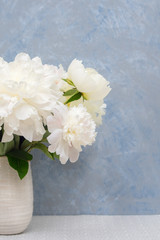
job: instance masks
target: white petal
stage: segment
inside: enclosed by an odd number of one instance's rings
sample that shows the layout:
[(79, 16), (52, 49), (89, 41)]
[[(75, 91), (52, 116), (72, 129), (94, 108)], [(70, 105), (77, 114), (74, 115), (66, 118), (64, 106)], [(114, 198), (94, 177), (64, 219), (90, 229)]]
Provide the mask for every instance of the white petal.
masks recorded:
[(48, 142), (51, 144), (55, 142), (60, 141), (62, 137), (62, 130), (60, 129), (58, 129), (56, 130), (47, 137)]
[(81, 61), (80, 61), (76, 59), (74, 59), (71, 63), (68, 69), (68, 76), (69, 74), (68, 78), (72, 80), (79, 91), (82, 92), (87, 89), (88, 90), (89, 90), (90, 84), (89, 82), (89, 85), (87, 81), (86, 80), (86, 74), (85, 69)]
[(18, 118), (20, 120), (25, 120), (29, 118), (33, 115), (35, 114), (35, 109), (34, 111), (33, 107), (28, 104), (24, 104), (26, 103), (20, 105), (16, 108), (15, 112), (16, 118)]
[(93, 69), (91, 68), (84, 68), (82, 62), (75, 59), (71, 62), (71, 63), (68, 69), (68, 77), (74, 84), (79, 91), (85, 93), (85, 97), (88, 99), (96, 100), (100, 100), (107, 96), (111, 89), (109, 85), (109, 82), (101, 75)]
[(54, 143), (51, 145), (49, 145), (48, 150), (50, 153), (55, 153), (56, 152), (57, 144), (58, 143)]
[(2, 138), (2, 142), (9, 142), (13, 140), (13, 135), (7, 135), (5, 131)]
[(61, 128), (60, 120), (59, 122), (58, 119), (54, 116), (48, 116), (47, 118), (47, 122), (48, 130), (49, 132), (53, 132), (55, 129), (60, 128)]
[(26, 123), (28, 122), (25, 121), (23, 122), (21, 122), (20, 125), (20, 129), (21, 135), (27, 139), (28, 141), (32, 142), (33, 140), (33, 136), (34, 128), (30, 125)]
[(54, 152), (56, 152), (56, 150), (60, 141), (62, 137), (62, 130), (57, 129), (57, 130), (50, 135), (49, 135), (47, 139), (50, 144), (51, 144), (48, 148), (49, 151), (53, 153)]
[(60, 157), (60, 162), (63, 164), (65, 164), (67, 161), (69, 157), (68, 154), (68, 152), (69, 148), (68, 150), (69, 147), (67, 143), (62, 139), (58, 145), (58, 146), (56, 150), (57, 155), (61, 156)]
[(79, 157), (79, 151), (74, 148), (75, 147), (70, 147), (69, 150), (69, 156), (70, 162), (72, 162), (73, 163), (77, 161)]
[(28, 119), (24, 121), (20, 121), (20, 125), (19, 130), (20, 128), (19, 132), (20, 131), (19, 135), (21, 135), (29, 141), (31, 142), (34, 141), (40, 141), (42, 138), (45, 132), (45, 130), (42, 124), (42, 123), (35, 119), (35, 121), (30, 120), (32, 119)]
[(61, 164), (66, 164), (67, 160), (68, 162), (68, 157), (64, 155), (60, 155), (59, 161), (60, 159)]

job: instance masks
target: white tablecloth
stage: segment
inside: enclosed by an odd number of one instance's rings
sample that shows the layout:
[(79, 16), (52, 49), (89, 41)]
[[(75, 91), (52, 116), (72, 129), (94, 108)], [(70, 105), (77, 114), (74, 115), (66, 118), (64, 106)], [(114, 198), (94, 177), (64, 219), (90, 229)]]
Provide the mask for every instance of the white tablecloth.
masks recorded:
[(99, 216), (91, 215), (89, 216), (85, 215), (80, 216), (34, 216), (32, 221), (30, 225), (27, 230), (23, 233), (18, 235), (8, 236), (0, 236), (0, 240), (160, 240), (160, 216), (156, 215), (146, 216)]

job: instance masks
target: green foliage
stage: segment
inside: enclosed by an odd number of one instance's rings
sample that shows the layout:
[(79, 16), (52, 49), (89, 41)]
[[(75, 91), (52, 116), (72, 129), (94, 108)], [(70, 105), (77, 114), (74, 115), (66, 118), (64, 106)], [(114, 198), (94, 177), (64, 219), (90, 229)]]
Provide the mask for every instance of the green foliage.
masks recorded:
[(47, 142), (47, 138), (50, 134), (48, 130), (46, 128), (46, 131), (41, 141), (42, 142)]
[(77, 93), (68, 99), (65, 103), (66, 104), (67, 104), (73, 101), (80, 99), (82, 95), (83, 94), (79, 92)]
[(14, 157), (15, 159), (15, 157), (19, 159), (21, 159), (25, 161), (29, 161), (32, 160), (33, 156), (32, 158), (32, 155), (25, 151), (21, 150), (16, 150), (16, 149), (12, 151), (11, 151), (5, 155), (7, 156)]
[(20, 139), (20, 137), (16, 135), (14, 135), (14, 137), (15, 149), (19, 149)]
[(21, 179), (23, 179), (26, 175), (28, 171), (29, 166), (28, 161), (32, 160), (32, 155), (27, 152), (26, 152), (22, 150), (14, 150), (12, 151), (7, 153), (6, 156), (8, 157), (8, 161), (11, 167), (17, 171), (20, 178)]
[(76, 88), (72, 88), (74, 89), (71, 89), (67, 91), (62, 95), (64, 96), (70, 96), (76, 93), (78, 93), (77, 89)]
[(24, 150), (26, 149), (32, 145), (32, 143), (27, 140), (24, 140), (21, 145), (21, 149)]
[(30, 161), (32, 160), (32, 156), (29, 152), (33, 149), (39, 149), (48, 157), (53, 160), (56, 158), (60, 158), (59, 157), (56, 153), (51, 153), (48, 151), (48, 147), (45, 145), (47, 142), (47, 138), (49, 135), (50, 134), (46, 128), (46, 131), (41, 141), (36, 141), (30, 142), (22, 137), (15, 135), (14, 136), (13, 140), (10, 142), (3, 143), (1, 142), (2, 136), (2, 131), (0, 131), (1, 136), (0, 143), (0, 156), (7, 156), (9, 164), (12, 168), (16, 170), (21, 180), (22, 179), (26, 176), (26, 175), (28, 171), (29, 165), (28, 161)]
[(70, 85), (74, 87), (74, 88), (71, 89), (63, 93), (63, 96), (72, 96), (63, 104), (67, 104), (69, 103), (77, 100), (81, 98), (82, 97), (83, 99), (84, 100), (82, 101), (87, 100), (84, 94), (84, 93), (78, 91), (78, 90), (74, 84), (70, 79), (62, 79)]
[(0, 142), (2, 140), (3, 132), (1, 128), (0, 133)]
[(49, 152), (47, 146), (42, 143), (35, 143), (37, 144), (33, 145), (32, 149), (36, 148), (41, 150), (45, 155), (46, 153), (46, 156), (52, 159), (53, 160), (54, 160), (54, 156)]
[(63, 80), (69, 84), (70, 85), (75, 87), (74, 83), (69, 79), (61, 79)]
[(56, 152), (54, 153), (50, 153), (52, 154), (54, 159), (55, 159), (55, 158), (59, 160), (59, 155), (56, 154)]
[(11, 142), (4, 143), (0, 142), (0, 156), (5, 156), (6, 154), (7, 153), (13, 149), (14, 149), (14, 146), (15, 144), (13, 139)]

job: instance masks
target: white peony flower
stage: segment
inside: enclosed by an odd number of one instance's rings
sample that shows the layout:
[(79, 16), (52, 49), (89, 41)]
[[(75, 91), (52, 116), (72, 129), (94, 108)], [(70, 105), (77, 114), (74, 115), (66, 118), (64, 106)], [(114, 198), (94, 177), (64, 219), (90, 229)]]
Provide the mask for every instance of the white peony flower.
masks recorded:
[(47, 119), (47, 123), (48, 129), (51, 134), (47, 139), (50, 144), (51, 144), (48, 149), (51, 153), (55, 152), (60, 156), (60, 160), (62, 164), (66, 163), (69, 158), (71, 162), (77, 161), (79, 156), (79, 152), (82, 151), (81, 146), (91, 145), (95, 140), (96, 133), (95, 130), (96, 125), (92, 119), (91, 115), (87, 112), (86, 108), (81, 104), (79, 106), (75, 106), (69, 109), (64, 105), (59, 106), (54, 109), (54, 116), (49, 116)]
[(71, 63), (68, 69), (68, 79), (72, 81), (80, 93), (81, 92), (82, 92), (84, 97), (88, 100), (101, 100), (106, 96), (107, 96), (111, 89), (109, 85), (109, 82), (101, 75), (93, 69), (91, 68), (84, 68), (84, 67), (81, 61), (74, 59)]
[[(69, 107), (78, 106), (79, 104), (83, 104), (83, 105), (91, 115), (93, 119), (97, 126), (101, 124), (102, 124), (102, 116), (105, 115), (106, 104), (102, 101), (104, 100), (95, 101), (89, 100), (85, 100), (82, 98), (78, 99), (80, 100), (74, 101), (68, 104)], [(63, 100), (61, 97), (62, 102), (65, 102), (66, 101), (66, 97), (63, 97)]]
[(31, 142), (40, 140), (45, 132), (44, 126), (46, 117), (51, 113), (56, 103), (62, 94), (59, 89), (59, 80), (64, 73), (63, 69), (48, 65), (42, 65), (41, 59), (37, 57), (30, 59), (29, 55), (24, 53), (19, 53), (16, 57), (14, 61), (9, 63), (5, 62), (1, 57), (0, 60), (0, 126), (4, 125), (4, 134), (2, 140), (3, 142), (7, 142), (13, 140), (13, 134), (22, 136)]
[(55, 66), (51, 65), (46, 65), (45, 63), (44, 68), (45, 66), (45, 71), (49, 73), (50, 75), (51, 77), (52, 75), (52, 80), (57, 86), (60, 91), (62, 91), (63, 88), (65, 88), (66, 84), (62, 79), (62, 78), (66, 78), (66, 72), (64, 70), (62, 65), (60, 63), (59, 68)]

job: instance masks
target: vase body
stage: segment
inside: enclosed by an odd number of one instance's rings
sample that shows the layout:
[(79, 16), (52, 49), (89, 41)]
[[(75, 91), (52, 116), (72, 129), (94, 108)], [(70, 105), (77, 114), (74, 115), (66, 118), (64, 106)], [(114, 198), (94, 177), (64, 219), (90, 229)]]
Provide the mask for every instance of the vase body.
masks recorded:
[(15, 234), (23, 232), (26, 229), (30, 222), (32, 218), (33, 208), (33, 193), (32, 178), (30, 164), (29, 165), (29, 170), (26, 176), (21, 180), (18, 175), (16, 171), (12, 168), (9, 165), (7, 157), (0, 157), (0, 234)]

